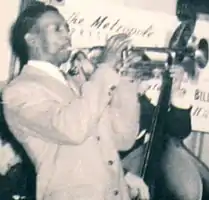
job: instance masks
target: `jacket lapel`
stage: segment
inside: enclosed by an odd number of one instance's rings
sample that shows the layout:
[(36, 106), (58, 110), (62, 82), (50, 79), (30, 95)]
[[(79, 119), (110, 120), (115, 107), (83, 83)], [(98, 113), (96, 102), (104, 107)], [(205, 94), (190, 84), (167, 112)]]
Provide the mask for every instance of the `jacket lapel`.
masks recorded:
[(51, 92), (53, 92), (58, 98), (70, 100), (71, 99), (75, 96), (72, 89), (66, 80), (66, 84), (63, 83), (57, 79), (51, 76), (45, 72), (32, 66), (28, 66), (26, 65), (22, 71), (21, 73), (21, 77), (25, 80), (26, 79), (30, 81), (36, 82), (38, 84), (43, 86), (48, 90)]

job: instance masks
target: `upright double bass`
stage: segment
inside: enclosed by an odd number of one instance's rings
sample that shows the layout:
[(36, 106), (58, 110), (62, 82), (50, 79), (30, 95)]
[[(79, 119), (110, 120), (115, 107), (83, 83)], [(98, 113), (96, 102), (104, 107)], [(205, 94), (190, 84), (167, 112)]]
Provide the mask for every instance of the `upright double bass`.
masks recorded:
[(153, 49), (147, 48), (142, 49), (149, 50), (153, 50), (162, 52), (163, 51), (167, 53), (168, 57), (167, 61), (163, 67), (162, 82), (159, 96), (157, 105), (154, 110), (152, 118), (151, 126), (149, 130), (150, 138), (148, 143), (146, 144), (143, 158), (143, 162), (142, 167), (140, 170), (140, 175), (144, 180), (150, 188), (151, 198), (152, 200), (155, 199), (156, 181), (159, 171), (161, 160), (162, 155), (166, 144), (168, 135), (165, 134), (165, 126), (167, 113), (170, 106), (170, 100), (172, 85), (172, 79), (170, 76), (170, 69), (174, 64), (181, 63), (185, 55), (194, 56), (192, 51), (187, 48), (188, 41), (192, 34), (194, 29), (195, 23), (194, 21), (186, 21), (181, 23), (174, 33), (172, 37), (168, 48), (157, 48)]

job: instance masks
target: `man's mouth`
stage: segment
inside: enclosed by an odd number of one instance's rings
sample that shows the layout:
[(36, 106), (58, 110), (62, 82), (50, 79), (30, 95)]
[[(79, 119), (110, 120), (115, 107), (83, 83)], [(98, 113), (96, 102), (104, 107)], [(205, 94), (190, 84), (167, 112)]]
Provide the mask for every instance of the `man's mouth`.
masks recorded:
[(62, 48), (61, 46), (60, 51), (72, 51), (72, 48), (70, 44), (64, 44), (66, 45), (62, 45)]

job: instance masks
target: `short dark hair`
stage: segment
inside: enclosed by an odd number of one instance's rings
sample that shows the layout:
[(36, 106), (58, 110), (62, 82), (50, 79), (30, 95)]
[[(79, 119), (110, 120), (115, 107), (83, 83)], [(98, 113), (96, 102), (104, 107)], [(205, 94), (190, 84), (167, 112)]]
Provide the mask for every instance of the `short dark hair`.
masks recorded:
[(59, 13), (58, 9), (50, 5), (47, 5), (42, 2), (37, 2), (37, 1), (30, 4), (20, 13), (15, 22), (11, 28), (10, 38), (10, 42), (12, 49), (13, 53), (19, 58), (21, 67), (27, 63), (29, 58), (27, 44), (24, 38), (25, 34), (29, 32), (34, 25), (35, 25), (37, 20), (45, 13), (49, 11), (51, 11)]

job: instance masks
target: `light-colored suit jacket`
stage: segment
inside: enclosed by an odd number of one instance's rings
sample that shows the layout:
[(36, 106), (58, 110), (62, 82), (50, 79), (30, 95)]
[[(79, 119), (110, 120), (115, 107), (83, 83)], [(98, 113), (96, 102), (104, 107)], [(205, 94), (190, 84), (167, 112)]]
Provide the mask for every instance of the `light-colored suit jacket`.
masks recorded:
[[(74, 200), (111, 200), (116, 199), (121, 200), (125, 200), (129, 199), (127, 189), (121, 164), (118, 154), (118, 150), (126, 150), (132, 147), (138, 132), (139, 108), (136, 93), (137, 89), (135, 84), (119, 78), (113, 70), (106, 66), (102, 66), (95, 72), (90, 81), (86, 82), (83, 86), (82, 91), (82, 96), (76, 96), (71, 88), (63, 84), (43, 71), (31, 66), (25, 66), (21, 74), (15, 79), (3, 90), (4, 112), (6, 120), (12, 132), (25, 148), (35, 165), (37, 173), (37, 200), (50, 199), (63, 200), (67, 199)], [(110, 87), (117, 85), (117, 88), (111, 93)]]

